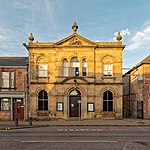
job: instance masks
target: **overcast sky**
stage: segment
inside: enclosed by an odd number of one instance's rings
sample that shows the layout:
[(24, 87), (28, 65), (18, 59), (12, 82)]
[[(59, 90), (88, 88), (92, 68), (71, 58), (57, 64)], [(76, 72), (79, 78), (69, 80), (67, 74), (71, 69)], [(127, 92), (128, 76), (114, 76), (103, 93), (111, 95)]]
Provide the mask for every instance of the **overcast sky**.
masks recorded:
[(123, 67), (127, 67), (131, 68), (140, 61), (150, 54), (150, 0), (0, 0), (0, 7), (1, 5), (0, 14), (0, 56), (27, 56), (27, 50), (23, 47), (22, 43), (27, 43), (29, 34), (32, 32), (35, 39), (35, 41), (57, 41), (62, 39), (72, 34), (72, 30), (71, 26), (75, 20), (79, 26), (78, 33), (79, 34), (92, 41), (115, 41), (116, 32), (120, 31), (123, 38), (122, 42), (127, 45), (123, 52)]

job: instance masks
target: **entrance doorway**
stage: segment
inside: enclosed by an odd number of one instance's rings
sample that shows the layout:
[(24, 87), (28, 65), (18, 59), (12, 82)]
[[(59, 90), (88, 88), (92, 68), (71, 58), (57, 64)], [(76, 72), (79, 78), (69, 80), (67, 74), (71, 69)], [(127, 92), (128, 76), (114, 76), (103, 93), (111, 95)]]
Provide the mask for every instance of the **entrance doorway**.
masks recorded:
[(74, 90), (70, 92), (69, 99), (69, 117), (81, 117), (81, 95), (80, 91), (76, 90)]
[(19, 118), (17, 119), (23, 121), (24, 119), (24, 110), (23, 99), (14, 99), (13, 104), (13, 118), (15, 121), (15, 118)]
[(137, 101), (137, 118), (139, 119), (143, 119), (143, 101)]

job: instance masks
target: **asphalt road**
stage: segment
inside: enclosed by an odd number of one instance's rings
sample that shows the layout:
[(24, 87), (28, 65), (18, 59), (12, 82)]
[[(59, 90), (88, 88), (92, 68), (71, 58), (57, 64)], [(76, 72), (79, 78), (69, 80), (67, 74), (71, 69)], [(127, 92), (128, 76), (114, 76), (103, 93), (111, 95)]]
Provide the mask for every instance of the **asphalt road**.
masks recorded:
[(17, 129), (5, 131), (3, 130), (0, 131), (0, 150), (150, 150), (150, 127), (142, 126), (144, 127), (135, 127), (107, 126), (62, 126), (58, 127), (47, 127), (33, 128)]

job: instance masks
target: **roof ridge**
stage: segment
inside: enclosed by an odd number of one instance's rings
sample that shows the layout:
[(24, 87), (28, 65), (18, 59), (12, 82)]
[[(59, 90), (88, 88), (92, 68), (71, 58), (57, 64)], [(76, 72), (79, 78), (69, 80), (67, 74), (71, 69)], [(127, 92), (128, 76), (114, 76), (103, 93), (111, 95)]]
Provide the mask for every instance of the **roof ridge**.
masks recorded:
[(0, 58), (28, 58), (28, 56), (0, 56)]

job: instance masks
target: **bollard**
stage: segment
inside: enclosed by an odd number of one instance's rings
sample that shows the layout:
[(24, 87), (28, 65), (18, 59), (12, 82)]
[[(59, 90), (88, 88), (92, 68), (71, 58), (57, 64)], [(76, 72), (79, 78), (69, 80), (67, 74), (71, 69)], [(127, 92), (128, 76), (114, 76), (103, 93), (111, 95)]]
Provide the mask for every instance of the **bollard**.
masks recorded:
[(18, 118), (16, 116), (15, 121), (15, 126), (18, 126)]
[(30, 115), (29, 120), (29, 125), (32, 125), (32, 117)]
[(32, 125), (32, 116), (30, 110), (29, 113), (29, 125)]

